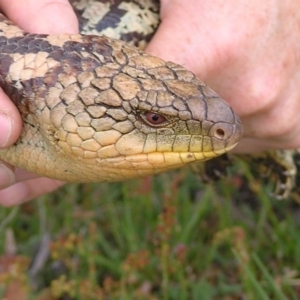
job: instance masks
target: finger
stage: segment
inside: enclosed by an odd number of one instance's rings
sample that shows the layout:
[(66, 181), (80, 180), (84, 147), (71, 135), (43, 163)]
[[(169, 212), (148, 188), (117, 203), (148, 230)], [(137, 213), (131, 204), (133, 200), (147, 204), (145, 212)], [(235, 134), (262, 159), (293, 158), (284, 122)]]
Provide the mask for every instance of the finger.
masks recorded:
[(39, 178), (17, 183), (7, 188), (0, 191), (0, 204), (7, 207), (15, 205), (19, 205), (36, 197), (52, 191), (63, 185), (65, 183), (60, 181), (46, 178)]
[(15, 183), (16, 182), (14, 170), (14, 167), (2, 161), (0, 161), (0, 189), (3, 189)]
[(78, 24), (76, 16), (68, 0), (21, 0), (23, 1), (15, 0), (1, 0), (0, 5), (1, 9), (9, 19), (26, 31), (36, 33), (50, 33), (54, 34), (63, 33), (78, 33)]
[(25, 181), (37, 178), (41, 177), (40, 176), (36, 174), (27, 171), (19, 168), (15, 168), (15, 167), (5, 162), (0, 160), (0, 190), (8, 187), (18, 182)]
[(32, 173), (28, 171), (18, 168), (16, 168), (15, 171), (15, 179), (16, 179), (15, 183), (18, 182), (25, 181), (37, 178), (40, 178), (40, 176), (34, 173)]
[(256, 153), (269, 150), (272, 149), (279, 149), (281, 145), (281, 142), (265, 139), (247, 138), (243, 138), (238, 144), (232, 151), (234, 153), (240, 154), (249, 153)]
[(17, 139), (21, 132), (22, 126), (22, 121), (17, 108), (4, 92), (0, 88), (0, 148), (8, 147), (14, 143)]

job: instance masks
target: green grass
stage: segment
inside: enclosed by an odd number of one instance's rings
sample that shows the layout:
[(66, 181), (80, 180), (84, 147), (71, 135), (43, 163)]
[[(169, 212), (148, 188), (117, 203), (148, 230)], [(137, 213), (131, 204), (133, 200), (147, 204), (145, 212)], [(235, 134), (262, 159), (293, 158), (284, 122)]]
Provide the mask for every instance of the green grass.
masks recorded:
[[(0, 260), (0, 300), (4, 297), (8, 287), (14, 282), (18, 282), (17, 289), (22, 290), (24, 299), (84, 299), (161, 300), (260, 299), (300, 299), (300, 233), (299, 222), (300, 210), (297, 204), (291, 201), (277, 201), (268, 196), (272, 189), (257, 182), (243, 169), (237, 170), (248, 178), (236, 175), (229, 177), (216, 184), (204, 185), (197, 176), (186, 170), (123, 183), (102, 184), (68, 185), (55, 193), (40, 198), (16, 208), (0, 208), (0, 249), (2, 260), (8, 261), (7, 246), (16, 247), (8, 267), (4, 268)], [(50, 252), (47, 256), (47, 243), (40, 242), (50, 240)], [(38, 264), (37, 258), (42, 258), (42, 253), (46, 253)]]

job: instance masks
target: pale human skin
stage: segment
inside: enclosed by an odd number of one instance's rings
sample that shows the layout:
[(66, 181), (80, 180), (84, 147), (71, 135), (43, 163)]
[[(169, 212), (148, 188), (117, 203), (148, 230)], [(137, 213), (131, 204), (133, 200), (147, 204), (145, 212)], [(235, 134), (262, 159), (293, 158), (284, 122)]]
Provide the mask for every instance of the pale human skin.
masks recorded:
[[(176, 62), (189, 69), (221, 95), (235, 110), (240, 116), (244, 125), (244, 138), (236, 149), (236, 152), (250, 152), (271, 149), (286, 149), (300, 147), (300, 125), (298, 113), (300, 109), (300, 2), (290, 0), (242, 1), (202, 0), (161, 0), (161, 16), (162, 22), (157, 33), (148, 47), (147, 51), (162, 58)], [(0, 0), (0, 9), (13, 21), (28, 32), (49, 33), (77, 33), (77, 21), (67, 0)], [(12, 167), (5, 163), (0, 163), (0, 204), (7, 206), (19, 204), (51, 191), (61, 186), (63, 182), (40, 177)], [(19, 137), (22, 122), (17, 110), (5, 94), (1, 90), (0, 97), (0, 147), (8, 147)]]

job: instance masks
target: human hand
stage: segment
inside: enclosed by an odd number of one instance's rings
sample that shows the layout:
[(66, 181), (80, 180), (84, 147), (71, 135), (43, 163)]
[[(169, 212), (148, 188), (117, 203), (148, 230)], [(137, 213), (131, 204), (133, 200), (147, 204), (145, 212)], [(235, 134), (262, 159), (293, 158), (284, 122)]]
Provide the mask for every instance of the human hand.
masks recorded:
[(155, 36), (147, 48), (148, 52), (164, 59), (179, 63), (192, 71), (230, 104), (241, 118), (244, 126), (244, 138), (234, 151), (241, 152), (249, 152), (280, 148), (284, 149), (300, 147), (300, 124), (299, 120), (300, 106), (300, 16), (299, 3), (291, 0), (274, 1), (244, 0), (240, 1), (230, 0), (191, 0), (187, 1), (175, 0), (161, 0), (161, 16), (162, 22)]
[[(68, 0), (0, 0), (0, 10), (11, 20), (21, 28), (28, 32), (41, 33), (77, 33), (78, 27), (76, 18), (69, 4)], [(21, 170), (1, 161), (0, 163), (0, 204), (7, 206), (15, 205), (51, 191), (62, 185), (63, 182), (46, 178), (39, 177), (26, 171)], [(16, 107), (0, 88), (0, 126), (1, 130), (0, 141), (0, 148), (11, 146), (17, 139), (22, 129), (22, 121)]]

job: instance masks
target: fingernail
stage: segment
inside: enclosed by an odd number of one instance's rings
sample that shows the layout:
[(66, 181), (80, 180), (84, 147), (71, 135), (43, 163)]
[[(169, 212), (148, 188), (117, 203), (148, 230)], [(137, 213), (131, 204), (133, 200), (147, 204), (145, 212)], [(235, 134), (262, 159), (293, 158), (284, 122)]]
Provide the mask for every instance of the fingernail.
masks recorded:
[(11, 134), (12, 126), (11, 118), (6, 114), (2, 112), (0, 112), (0, 147), (4, 147), (7, 145), (7, 141), (8, 141)]
[(14, 183), (15, 183), (15, 176), (13, 170), (11, 170), (7, 165), (6, 167), (5, 163), (0, 162), (0, 189), (6, 188)]

